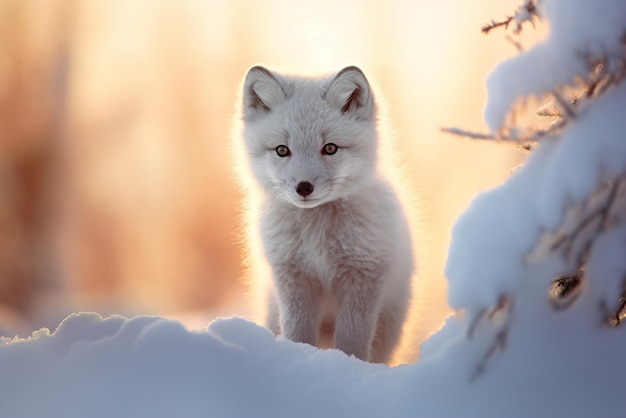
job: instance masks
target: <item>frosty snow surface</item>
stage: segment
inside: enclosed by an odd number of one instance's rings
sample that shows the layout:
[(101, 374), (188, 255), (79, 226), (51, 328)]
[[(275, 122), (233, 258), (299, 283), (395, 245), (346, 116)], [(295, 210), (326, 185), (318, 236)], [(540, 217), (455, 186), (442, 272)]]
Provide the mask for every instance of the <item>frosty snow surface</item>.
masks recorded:
[(205, 331), (188, 332), (180, 323), (156, 317), (104, 318), (92, 313), (74, 314), (66, 319), (53, 334), (42, 331), (27, 340), (7, 342), (0, 349), (0, 417), (407, 417), (570, 417), (619, 416), (623, 409), (623, 398), (620, 393), (626, 366), (623, 360), (624, 334), (590, 324), (574, 312), (556, 315), (546, 306), (542, 309), (525, 309), (511, 332), (508, 346), (489, 364), (481, 377), (472, 381), (470, 377), (487, 344), (489, 332), (481, 338), (467, 339), (462, 321), (451, 318), (441, 330), (422, 346), (422, 356), (417, 364), (390, 368), (360, 361), (337, 350), (321, 350), (273, 336), (268, 330), (238, 317), (213, 321)]
[[(268, 330), (240, 318), (218, 319), (201, 331), (190, 331), (177, 322), (157, 317), (103, 317), (93, 313), (72, 314), (52, 333), (42, 329), (27, 339), (0, 340), (0, 417), (449, 417), (624, 417), (624, 390), (626, 333), (623, 326), (610, 327), (606, 314), (614, 312), (626, 278), (626, 137), (626, 83), (622, 83), (625, 62), (626, 4), (623, 0), (541, 0), (536, 3), (540, 16), (549, 23), (550, 33), (544, 41), (498, 66), (488, 79), (488, 100), (485, 116), (492, 133), (499, 132), (516, 99), (551, 93), (589, 71), (581, 57), (605, 59), (600, 70), (617, 74), (606, 91), (577, 104), (563, 129), (538, 141), (525, 164), (502, 185), (477, 197), (455, 225), (446, 269), (450, 305), (464, 313), (450, 319), (422, 345), (418, 363), (391, 368), (363, 362), (335, 350), (324, 350), (274, 337)], [(547, 289), (554, 277), (575, 271), (584, 258), (585, 278), (576, 301), (559, 310), (550, 303)], [(520, 13), (522, 21), (531, 15)]]

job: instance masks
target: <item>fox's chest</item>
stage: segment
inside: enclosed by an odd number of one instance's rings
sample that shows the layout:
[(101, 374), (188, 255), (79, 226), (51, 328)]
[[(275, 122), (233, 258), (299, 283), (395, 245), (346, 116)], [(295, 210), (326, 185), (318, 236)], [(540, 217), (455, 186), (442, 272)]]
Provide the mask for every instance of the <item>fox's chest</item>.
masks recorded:
[(288, 212), (267, 212), (262, 221), (261, 232), (265, 254), (271, 265), (290, 264), (318, 277), (331, 279), (339, 270), (356, 268), (373, 263), (385, 257), (385, 240), (384, 228), (375, 218), (348, 208), (341, 210), (331, 207), (326, 207)]
[(337, 214), (308, 210), (304, 211), (299, 210), (294, 213), (268, 213), (264, 218), (261, 229), (265, 251), (271, 263), (300, 262), (322, 261), (328, 262), (342, 251), (342, 243), (350, 234), (354, 227), (343, 222)]

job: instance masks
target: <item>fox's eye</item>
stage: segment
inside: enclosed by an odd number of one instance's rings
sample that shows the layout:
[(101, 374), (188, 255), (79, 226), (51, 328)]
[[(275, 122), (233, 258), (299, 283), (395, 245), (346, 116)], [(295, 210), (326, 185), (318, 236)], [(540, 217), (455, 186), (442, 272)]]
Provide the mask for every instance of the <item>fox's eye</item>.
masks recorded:
[(290, 155), (291, 154), (289, 149), (287, 146), (283, 145), (278, 145), (275, 150), (278, 156), (281, 157), (286, 157)]
[(333, 143), (329, 143), (325, 144), (322, 150), (322, 153), (326, 155), (332, 155), (336, 153), (338, 149), (338, 146)]

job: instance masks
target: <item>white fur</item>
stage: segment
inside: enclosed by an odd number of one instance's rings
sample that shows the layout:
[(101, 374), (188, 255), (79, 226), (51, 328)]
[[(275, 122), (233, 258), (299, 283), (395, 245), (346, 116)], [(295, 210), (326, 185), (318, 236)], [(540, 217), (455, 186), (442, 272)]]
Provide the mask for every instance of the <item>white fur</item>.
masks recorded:
[[(410, 282), (413, 266), (409, 228), (392, 188), (380, 175), (377, 168), (377, 138), (376, 108), (370, 87), (363, 73), (357, 67), (348, 67), (332, 77), (319, 79), (287, 77), (272, 73), (261, 67), (253, 67), (244, 81), (243, 111), (245, 144), (253, 174), (265, 192), (259, 224), (264, 253), (272, 271), (275, 294), (269, 296), (278, 305), (269, 309), (268, 326), (291, 340), (321, 345), (326, 337), (330, 345), (364, 360), (387, 363), (399, 339), (410, 296)], [(304, 196), (296, 190), (303, 181), (311, 184), (314, 189)], [(338, 146), (337, 152), (329, 156), (322, 151), (328, 142)], [(289, 155), (281, 158), (275, 150), (280, 144), (289, 148)]]

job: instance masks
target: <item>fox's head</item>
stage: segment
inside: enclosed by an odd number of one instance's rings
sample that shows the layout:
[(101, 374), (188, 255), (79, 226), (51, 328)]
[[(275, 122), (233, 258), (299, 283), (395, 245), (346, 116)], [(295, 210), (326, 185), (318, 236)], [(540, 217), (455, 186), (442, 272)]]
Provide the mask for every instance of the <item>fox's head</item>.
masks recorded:
[(299, 207), (310, 208), (359, 193), (361, 186), (369, 182), (376, 172), (376, 108), (369, 84), (361, 70), (353, 66), (345, 68), (335, 75), (328, 78), (315, 79), (288, 77), (273, 73), (262, 67), (257, 66), (250, 69), (244, 82), (243, 103), (244, 137), (252, 171), (261, 185), (271, 197), (283, 199)]

